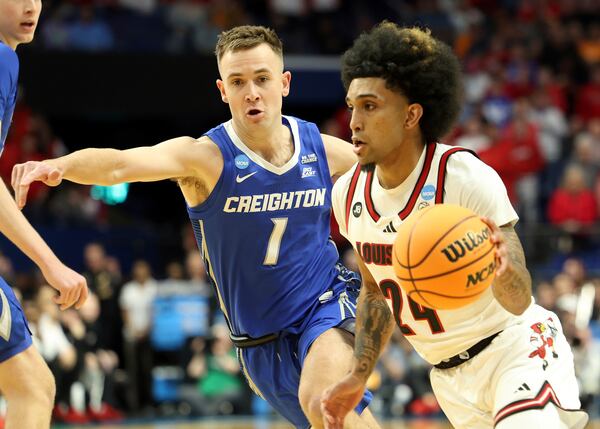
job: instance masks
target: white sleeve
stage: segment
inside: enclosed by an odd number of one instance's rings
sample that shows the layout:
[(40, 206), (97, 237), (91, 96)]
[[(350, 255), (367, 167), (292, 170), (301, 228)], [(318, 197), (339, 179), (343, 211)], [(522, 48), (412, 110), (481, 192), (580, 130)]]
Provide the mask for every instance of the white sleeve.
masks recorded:
[(506, 187), (495, 170), (468, 152), (457, 152), (448, 159), (446, 179), (444, 188), (446, 195), (444, 201), (448, 203), (454, 203), (470, 209), (481, 216), (489, 217), (499, 226), (510, 224), (515, 225), (519, 218), (508, 197)]
[(353, 167), (336, 181), (333, 187), (332, 194), (332, 203), (333, 213), (339, 226), (340, 233), (348, 240), (347, 231), (347, 227), (345, 219), (345, 211), (346, 199), (348, 192), (350, 182), (355, 169), (355, 167)]

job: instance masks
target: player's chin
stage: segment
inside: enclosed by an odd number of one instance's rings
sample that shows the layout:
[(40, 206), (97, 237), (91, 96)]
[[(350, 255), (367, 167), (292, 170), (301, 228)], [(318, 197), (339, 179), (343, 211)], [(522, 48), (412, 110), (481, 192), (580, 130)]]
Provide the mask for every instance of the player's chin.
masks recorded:
[(360, 158), (359, 156), (358, 162), (360, 166), (361, 170), (365, 172), (374, 171), (375, 167), (375, 163), (371, 160), (366, 158)]

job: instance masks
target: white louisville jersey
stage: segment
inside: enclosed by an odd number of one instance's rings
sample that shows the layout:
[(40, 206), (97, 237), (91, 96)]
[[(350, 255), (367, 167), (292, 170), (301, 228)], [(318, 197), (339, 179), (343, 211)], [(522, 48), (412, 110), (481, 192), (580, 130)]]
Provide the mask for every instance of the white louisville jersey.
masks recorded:
[(455, 310), (434, 310), (422, 306), (406, 296), (394, 274), (391, 255), (397, 229), (410, 213), (438, 203), (452, 203), (468, 208), (495, 221), (497, 225), (514, 224), (519, 219), (508, 198), (505, 186), (496, 172), (477, 158), (473, 153), (465, 149), (431, 142), (425, 147), (417, 165), (404, 182), (394, 189), (383, 189), (378, 180), (376, 171), (363, 171), (358, 164), (338, 180), (334, 186), (332, 200), (334, 212), (342, 233), (350, 242), (365, 264), (387, 298), (397, 323), (403, 333), (420, 355), (432, 365), (466, 350), (482, 339), (518, 322), (519, 318), (505, 310), (493, 296), (492, 289), (488, 288), (476, 302)]

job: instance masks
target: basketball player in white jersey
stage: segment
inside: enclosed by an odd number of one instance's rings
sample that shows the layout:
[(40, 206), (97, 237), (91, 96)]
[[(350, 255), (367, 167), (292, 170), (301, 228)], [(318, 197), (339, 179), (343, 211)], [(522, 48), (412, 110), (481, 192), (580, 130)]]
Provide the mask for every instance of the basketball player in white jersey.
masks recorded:
[[(431, 372), (431, 383), (439, 403), (454, 427), (475, 429), (490, 428), (583, 428), (588, 416), (581, 411), (571, 352), (556, 315), (532, 302), (531, 282), (520, 241), (513, 228), (518, 218), (509, 201), (505, 187), (496, 172), (468, 151), (438, 143), (438, 139), (449, 131), (460, 110), (461, 75), (459, 63), (448, 46), (433, 38), (428, 31), (382, 23), (366, 34), (361, 35), (343, 57), (342, 76), (347, 92), (346, 101), (352, 112), (350, 125), (358, 164), (338, 180), (334, 187), (332, 205), (341, 230), (356, 250), (363, 280), (357, 313), (356, 339), (353, 368), (347, 376), (324, 393), (322, 403), (325, 427), (335, 429), (342, 428), (345, 415), (360, 399), (367, 379), (392, 332), (394, 320), (421, 356), (434, 366)], [(497, 248), (498, 267), (493, 285), (476, 301), (456, 310), (434, 310), (423, 307), (408, 298), (399, 285), (392, 267), (391, 250), (397, 228), (410, 213), (436, 203), (453, 203), (472, 209), (490, 225)]]

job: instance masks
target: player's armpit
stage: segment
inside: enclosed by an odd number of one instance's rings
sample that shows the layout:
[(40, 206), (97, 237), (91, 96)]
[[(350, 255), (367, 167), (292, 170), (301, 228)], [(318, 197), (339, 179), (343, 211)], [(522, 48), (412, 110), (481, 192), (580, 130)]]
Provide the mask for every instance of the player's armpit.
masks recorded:
[(521, 314), (527, 309), (531, 302), (532, 287), (531, 284), (531, 277), (526, 267), (525, 255), (519, 238), (512, 225), (505, 225), (500, 228), (500, 238), (498, 245), (497, 256), (500, 262), (500, 267), (496, 273), (496, 277), (492, 286), (495, 297), (506, 310), (517, 315)]
[(353, 369), (353, 374), (366, 382), (372, 372), (379, 357), (390, 338), (394, 328), (394, 319), (384, 296), (375, 280), (358, 254), (357, 259), (362, 278), (362, 284), (359, 296), (357, 310), (356, 333)]

